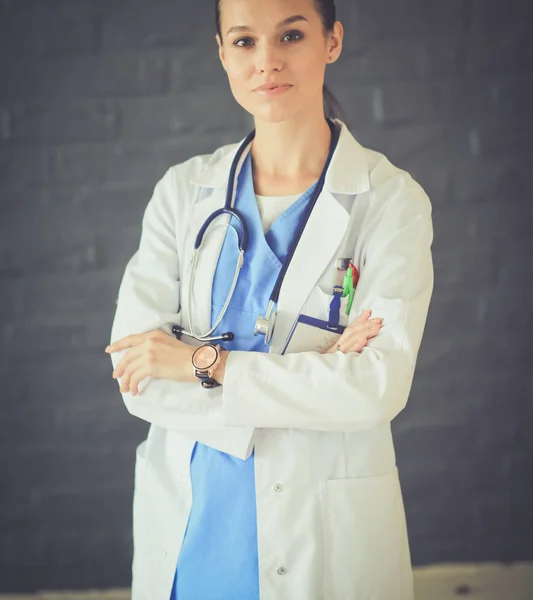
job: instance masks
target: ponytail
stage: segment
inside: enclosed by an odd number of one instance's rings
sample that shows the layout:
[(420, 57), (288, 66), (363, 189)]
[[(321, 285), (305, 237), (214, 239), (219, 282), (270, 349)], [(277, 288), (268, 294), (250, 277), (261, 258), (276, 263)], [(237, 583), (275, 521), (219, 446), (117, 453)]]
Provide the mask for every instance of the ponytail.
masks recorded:
[(346, 123), (347, 119), (343, 109), (340, 103), (332, 92), (326, 84), (324, 84), (323, 88), (324, 110), (325, 116), (332, 119), (337, 118), (341, 120)]

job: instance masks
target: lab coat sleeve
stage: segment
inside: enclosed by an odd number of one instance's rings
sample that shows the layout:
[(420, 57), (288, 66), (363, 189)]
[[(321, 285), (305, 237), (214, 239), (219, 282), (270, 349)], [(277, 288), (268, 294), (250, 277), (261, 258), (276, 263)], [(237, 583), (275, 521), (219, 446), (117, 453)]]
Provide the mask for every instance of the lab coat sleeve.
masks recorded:
[(226, 424), (235, 426), (297, 428), (330, 431), (355, 431), (372, 427), (383, 421), (390, 421), (405, 407), (411, 387), (418, 352), (425, 326), (434, 280), (431, 246), (433, 235), (430, 200), (420, 186), (414, 181), (385, 207), (367, 243), (350, 318), (355, 319), (366, 307), (373, 310), (372, 317), (383, 317), (383, 327), (361, 352), (324, 354), (312, 351), (283, 355), (231, 352), (227, 361), (224, 384), (224, 411)]
[[(172, 324), (181, 324), (181, 311), (179, 306), (180, 288), (179, 232), (184, 230), (182, 220), (188, 219), (184, 207), (178, 208), (180, 200), (175, 178), (180, 165), (170, 169), (158, 183), (144, 213), (139, 248), (127, 264), (120, 286), (111, 334), (111, 343), (132, 334), (160, 329), (171, 335)], [(131, 414), (159, 426), (176, 431), (212, 447), (243, 459), (249, 456), (253, 447), (253, 427), (229, 427), (224, 422), (222, 408), (222, 393), (220, 389), (206, 390), (197, 383), (183, 383), (170, 380), (147, 377), (140, 384), (140, 395), (132, 396), (129, 392), (121, 394), (126, 407)], [(117, 366), (127, 350), (111, 354), (113, 369)]]

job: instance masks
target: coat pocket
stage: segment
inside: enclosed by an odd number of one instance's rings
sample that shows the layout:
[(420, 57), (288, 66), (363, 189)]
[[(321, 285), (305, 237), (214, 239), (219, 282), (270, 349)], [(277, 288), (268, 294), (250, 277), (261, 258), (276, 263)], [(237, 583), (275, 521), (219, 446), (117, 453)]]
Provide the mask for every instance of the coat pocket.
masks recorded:
[(324, 598), (330, 600), (413, 600), (412, 571), (404, 508), (397, 468), (391, 472), (384, 475), (349, 479), (329, 480), (323, 483), (322, 496), (322, 517), (324, 548)]
[[(311, 292), (302, 310), (303, 314), (323, 320), (328, 321), (330, 304), (332, 300), (332, 292), (328, 293), (324, 292), (319, 286), (315, 286)], [(348, 306), (349, 297), (348, 296), (341, 298), (340, 315), (339, 323), (344, 326), (348, 325), (349, 319), (349, 315), (345, 314)]]

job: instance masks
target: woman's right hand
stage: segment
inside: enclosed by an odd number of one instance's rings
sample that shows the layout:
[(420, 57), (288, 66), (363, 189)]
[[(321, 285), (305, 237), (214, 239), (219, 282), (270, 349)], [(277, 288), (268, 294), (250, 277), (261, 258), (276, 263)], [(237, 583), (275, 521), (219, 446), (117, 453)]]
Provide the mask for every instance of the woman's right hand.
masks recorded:
[(379, 332), (382, 326), (382, 318), (374, 318), (370, 319), (371, 311), (365, 311), (360, 315), (351, 323), (346, 328), (341, 336), (330, 348), (326, 353), (335, 353), (340, 345), (339, 351), (344, 353), (351, 352), (360, 352), (367, 344), (368, 340), (376, 336)]

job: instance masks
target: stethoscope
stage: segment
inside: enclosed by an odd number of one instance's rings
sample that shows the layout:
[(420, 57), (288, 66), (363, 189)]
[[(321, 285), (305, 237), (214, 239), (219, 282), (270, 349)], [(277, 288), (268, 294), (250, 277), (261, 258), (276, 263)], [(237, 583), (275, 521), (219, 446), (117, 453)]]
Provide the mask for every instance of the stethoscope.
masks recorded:
[[(230, 341), (234, 339), (234, 333), (226, 332), (218, 336), (211, 336), (222, 320), (227, 310), (236, 287), (240, 271), (244, 261), (244, 253), (248, 245), (248, 230), (244, 218), (233, 206), (233, 201), (235, 193), (236, 174), (241, 158), (255, 136), (254, 129), (245, 139), (239, 148), (232, 163), (229, 176), (225, 205), (210, 215), (200, 229), (195, 239), (191, 264), (191, 271), (189, 289), (188, 331), (181, 326), (174, 325), (171, 330), (179, 340), (184, 335), (202, 342), (223, 341)], [(199, 251), (203, 241), (206, 230), (217, 218), (224, 214), (229, 215), (235, 218), (238, 223), (240, 231), (230, 223), (216, 226), (212, 228), (208, 235), (220, 227), (230, 228), (236, 233), (239, 251), (237, 262), (231, 286), (228, 295), (219, 315), (210, 330), (203, 334), (196, 331), (193, 326), (192, 311), (193, 302), (192, 293), (196, 272)], [(265, 345), (269, 345), (273, 334), (277, 313), (274, 309), (278, 301), (279, 295), (284, 278), (311, 213), (323, 188), (327, 172), (341, 132), (330, 119), (326, 118), (332, 134), (329, 151), (325, 164), (312, 196), (309, 202), (296, 235), (293, 240), (272, 291), (265, 315), (259, 315), (256, 320), (254, 331), (254, 335), (265, 335)]]

